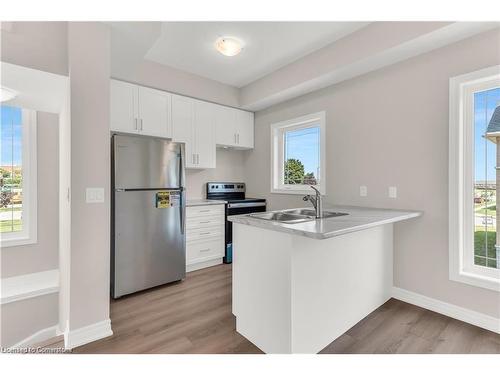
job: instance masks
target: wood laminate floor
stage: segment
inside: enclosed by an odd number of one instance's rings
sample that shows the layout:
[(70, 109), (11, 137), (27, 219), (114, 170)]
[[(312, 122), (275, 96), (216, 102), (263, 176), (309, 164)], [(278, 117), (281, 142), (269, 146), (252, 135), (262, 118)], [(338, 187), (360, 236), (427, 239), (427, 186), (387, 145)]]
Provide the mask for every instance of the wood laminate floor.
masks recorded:
[[(75, 349), (75, 353), (262, 353), (259, 349), (235, 331), (235, 319), (231, 312), (231, 265), (221, 265), (190, 273), (184, 281), (156, 288), (111, 302), (111, 318), (114, 335)], [(323, 353), (500, 353), (500, 335), (397, 300), (391, 299), (321, 351)], [(52, 348), (58, 343), (51, 343)]]

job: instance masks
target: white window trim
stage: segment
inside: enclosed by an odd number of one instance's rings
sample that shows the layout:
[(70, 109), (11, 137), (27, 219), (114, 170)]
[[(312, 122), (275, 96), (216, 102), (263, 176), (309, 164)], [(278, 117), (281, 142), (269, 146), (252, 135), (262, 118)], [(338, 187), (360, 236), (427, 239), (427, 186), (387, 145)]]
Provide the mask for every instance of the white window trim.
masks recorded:
[(325, 156), (326, 152), (325, 145), (325, 120), (326, 118), (325, 111), (319, 112), (284, 121), (271, 124), (271, 193), (286, 194), (296, 194), (300, 195), (309, 194), (313, 192), (309, 185), (284, 185), (281, 183), (282, 179), (283, 169), (283, 131), (291, 128), (298, 129), (310, 127), (316, 127), (319, 123), (320, 133), (320, 165), (318, 179), (320, 183), (316, 186), (323, 196), (326, 194), (326, 184), (325, 175), (326, 165)]
[(25, 109), (22, 110), (22, 141), (23, 195), (23, 230), (18, 232), (6, 233), (1, 234), (0, 243), (2, 248), (24, 245), (33, 244), (37, 242), (37, 146), (36, 111)]
[(450, 79), (449, 106), (449, 259), (449, 276), (451, 280), (483, 288), (500, 291), (500, 270), (474, 265), (473, 230), (474, 221), (473, 194), (474, 184), (473, 180), (474, 172), (474, 124), (473, 120), (474, 110), (473, 93), (500, 86), (500, 64), (485, 69), (455, 77)]

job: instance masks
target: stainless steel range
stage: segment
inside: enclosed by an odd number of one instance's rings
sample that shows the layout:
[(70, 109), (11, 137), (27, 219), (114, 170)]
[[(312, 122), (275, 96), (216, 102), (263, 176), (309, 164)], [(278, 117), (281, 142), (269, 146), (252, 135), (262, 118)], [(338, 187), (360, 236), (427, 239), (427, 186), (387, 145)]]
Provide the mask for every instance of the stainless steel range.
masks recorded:
[(245, 183), (239, 182), (207, 182), (207, 199), (220, 200), (227, 201), (226, 208), (225, 237), (226, 248), (224, 260), (224, 263), (232, 263), (232, 223), (227, 220), (227, 216), (244, 214), (256, 212), (266, 212), (266, 200), (259, 198), (248, 198), (245, 196), (246, 192), (246, 188)]

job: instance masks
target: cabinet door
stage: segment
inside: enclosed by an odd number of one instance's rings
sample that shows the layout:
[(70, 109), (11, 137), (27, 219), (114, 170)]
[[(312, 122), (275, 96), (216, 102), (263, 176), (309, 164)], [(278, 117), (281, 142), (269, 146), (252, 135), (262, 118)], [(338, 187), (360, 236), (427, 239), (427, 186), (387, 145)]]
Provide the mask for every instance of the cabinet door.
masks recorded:
[(237, 110), (227, 107), (217, 105), (215, 109), (216, 115), (215, 114), (216, 132), (216, 144), (224, 146), (237, 146), (236, 139), (236, 130), (237, 114)]
[(139, 129), (141, 134), (168, 138), (172, 138), (172, 133), (170, 113), (171, 97), (169, 93), (162, 91), (139, 86), (138, 91), (138, 107)]
[(216, 164), (216, 149), (214, 132), (215, 112), (215, 106), (212, 104), (200, 101), (195, 101), (194, 129), (195, 139), (195, 160), (197, 168), (215, 168)]
[(175, 142), (185, 143), (185, 165), (187, 168), (191, 168), (195, 166), (194, 141), (194, 131), (193, 127), (194, 117), (194, 100), (189, 98), (176, 95), (172, 95), (171, 103), (172, 117), (172, 140)]
[(110, 80), (110, 130), (128, 133), (138, 133), (137, 112), (137, 86), (129, 83), (114, 80)]
[(237, 117), (238, 121), (236, 122), (237, 126), (237, 143), (238, 147), (250, 148), (254, 148), (254, 113), (245, 111), (238, 111)]

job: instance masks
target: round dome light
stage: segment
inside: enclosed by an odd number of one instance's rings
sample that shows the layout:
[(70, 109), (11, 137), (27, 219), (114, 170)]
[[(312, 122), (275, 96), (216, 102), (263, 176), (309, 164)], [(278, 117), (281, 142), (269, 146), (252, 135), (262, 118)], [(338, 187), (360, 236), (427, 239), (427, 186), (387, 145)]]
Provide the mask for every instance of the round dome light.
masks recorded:
[(235, 38), (231, 37), (221, 37), (216, 40), (215, 44), (215, 48), (222, 54), (226, 56), (234, 56), (240, 53), (242, 49), (242, 42), (239, 40)]

